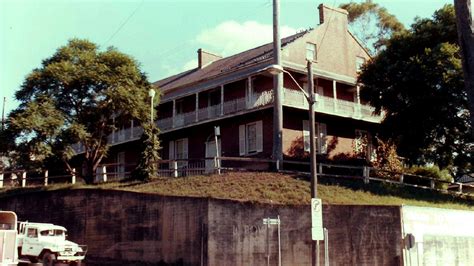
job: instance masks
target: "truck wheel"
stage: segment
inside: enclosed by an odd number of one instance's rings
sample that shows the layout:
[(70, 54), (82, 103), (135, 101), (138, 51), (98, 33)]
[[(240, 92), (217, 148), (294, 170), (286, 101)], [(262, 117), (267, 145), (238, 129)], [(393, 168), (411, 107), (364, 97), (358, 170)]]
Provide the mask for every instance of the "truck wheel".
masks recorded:
[(55, 255), (48, 252), (45, 252), (43, 255), (42, 260), (43, 266), (53, 266), (55, 262), (56, 258), (56, 256)]
[(37, 263), (38, 261), (38, 259), (36, 257), (30, 256), (28, 258), (31, 263)]
[(81, 261), (76, 261), (78, 262), (72, 262), (68, 265), (73, 266), (81, 266), (82, 265)]

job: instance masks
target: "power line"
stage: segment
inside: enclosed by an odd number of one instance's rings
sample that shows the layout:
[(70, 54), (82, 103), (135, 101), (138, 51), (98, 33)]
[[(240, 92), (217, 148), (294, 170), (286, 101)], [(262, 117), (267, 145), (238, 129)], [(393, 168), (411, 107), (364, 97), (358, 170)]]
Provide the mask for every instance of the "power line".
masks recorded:
[(119, 27), (111, 36), (104, 44), (104, 46), (108, 44), (115, 36), (128, 22), (134, 15), (137, 11), (142, 5), (144, 2), (144, 0), (141, 1), (141, 2), (135, 9), (124, 21)]

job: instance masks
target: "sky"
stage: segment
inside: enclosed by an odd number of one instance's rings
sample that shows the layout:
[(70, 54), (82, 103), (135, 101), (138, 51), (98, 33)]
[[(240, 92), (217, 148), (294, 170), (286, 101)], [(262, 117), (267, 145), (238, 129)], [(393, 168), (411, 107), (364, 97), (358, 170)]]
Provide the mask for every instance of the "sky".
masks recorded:
[[(41, 67), (41, 61), (53, 55), (57, 48), (67, 44), (68, 40), (72, 38), (87, 39), (97, 44), (103, 49), (112, 46), (136, 59), (144, 71), (152, 82), (197, 66), (197, 51), (200, 47), (207, 51), (226, 56), (272, 41), (272, 0), (74, 0), (0, 0), (0, 98), (6, 97), (5, 114), (17, 107), (18, 103), (14, 99), (14, 94), (20, 87), (24, 79), (33, 69)], [(330, 6), (338, 6), (351, 0), (281, 0), (281, 14), (280, 23), (283, 36), (292, 34), (299, 30), (317, 27), (319, 19), (317, 6), (322, 2)], [(434, 11), (454, 0), (372, 0), (393, 14), (408, 28), (416, 17), (431, 17)]]

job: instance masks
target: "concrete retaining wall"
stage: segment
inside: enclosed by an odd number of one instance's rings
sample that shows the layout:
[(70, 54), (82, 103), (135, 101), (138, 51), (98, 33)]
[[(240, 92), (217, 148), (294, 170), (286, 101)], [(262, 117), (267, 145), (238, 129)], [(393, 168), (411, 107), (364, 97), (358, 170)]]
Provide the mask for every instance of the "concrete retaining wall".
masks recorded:
[[(267, 217), (276, 218), (279, 214), (281, 221), (282, 265), (310, 265), (311, 256), (310, 221), (310, 206), (283, 206), (243, 203), (221, 200), (213, 200), (179, 197), (164, 197), (156, 195), (114, 191), (96, 190), (72, 190), (63, 191), (34, 193), (0, 199), (0, 209), (16, 211), (20, 220), (40, 222), (50, 222), (62, 225), (69, 229), (69, 238), (76, 242), (87, 244), (89, 248), (88, 258), (103, 264), (109, 262), (122, 265), (142, 264), (181, 265), (265, 265), (267, 257), (267, 231), (261, 220)], [(400, 207), (380, 206), (360, 206), (326, 205), (323, 209), (325, 227), (329, 229), (330, 265), (401, 265), (402, 248)], [(276, 226), (271, 226), (269, 230), (270, 258), (271, 265), (277, 265), (278, 234)]]

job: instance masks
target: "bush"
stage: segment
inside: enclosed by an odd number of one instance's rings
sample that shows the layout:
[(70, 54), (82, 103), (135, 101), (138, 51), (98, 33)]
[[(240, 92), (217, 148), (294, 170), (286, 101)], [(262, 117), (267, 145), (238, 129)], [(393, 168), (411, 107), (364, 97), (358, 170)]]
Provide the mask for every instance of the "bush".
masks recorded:
[(377, 142), (376, 155), (375, 161), (373, 163), (373, 167), (377, 170), (374, 172), (375, 176), (387, 178), (397, 180), (400, 178), (400, 174), (403, 170), (403, 166), (402, 162), (397, 154), (396, 150), (396, 146), (392, 140), (384, 141), (376, 137)]
[[(413, 166), (407, 169), (407, 172), (414, 175), (429, 177), (438, 180), (450, 182), (454, 179), (453, 178), (449, 171), (446, 169), (441, 170), (438, 166)], [(430, 181), (415, 177), (411, 177), (412, 181), (417, 184), (425, 186), (430, 186)], [(436, 182), (435, 187), (439, 189), (447, 189), (449, 184), (441, 182)]]

